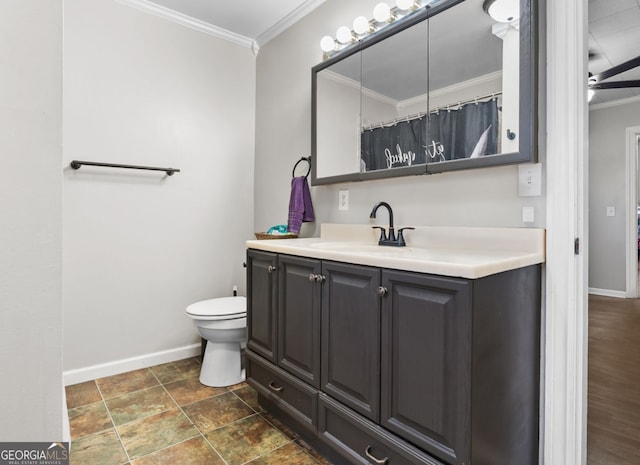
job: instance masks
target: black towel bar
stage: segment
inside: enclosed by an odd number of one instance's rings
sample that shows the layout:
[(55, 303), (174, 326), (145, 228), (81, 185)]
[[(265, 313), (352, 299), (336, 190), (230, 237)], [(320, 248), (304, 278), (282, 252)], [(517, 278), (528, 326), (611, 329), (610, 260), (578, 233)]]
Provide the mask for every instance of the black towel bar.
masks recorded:
[(170, 168), (153, 167), (133, 165), (120, 164), (108, 163), (94, 162), (74, 160), (70, 164), (71, 168), (76, 170), (85, 165), (89, 166), (110, 167), (115, 168), (136, 169), (143, 170), (160, 171), (164, 171), (168, 176), (172, 176), (176, 172), (180, 172), (180, 169)]

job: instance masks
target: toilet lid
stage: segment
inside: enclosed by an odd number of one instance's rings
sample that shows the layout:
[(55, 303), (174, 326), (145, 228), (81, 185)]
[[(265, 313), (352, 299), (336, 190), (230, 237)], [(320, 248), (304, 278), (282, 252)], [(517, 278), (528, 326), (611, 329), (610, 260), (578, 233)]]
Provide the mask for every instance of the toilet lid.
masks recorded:
[(190, 305), (186, 308), (186, 313), (194, 316), (205, 317), (218, 317), (239, 318), (246, 315), (246, 298), (243, 296), (235, 296), (233, 297), (216, 298), (198, 302)]

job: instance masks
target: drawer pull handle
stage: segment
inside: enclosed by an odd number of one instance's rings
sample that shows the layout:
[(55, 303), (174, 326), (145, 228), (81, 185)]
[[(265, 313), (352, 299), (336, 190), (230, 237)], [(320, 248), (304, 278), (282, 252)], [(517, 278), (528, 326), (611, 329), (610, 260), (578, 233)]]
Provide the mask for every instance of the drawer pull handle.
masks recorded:
[(371, 454), (371, 446), (367, 446), (365, 450), (365, 454), (369, 460), (370, 460), (379, 465), (387, 465), (389, 461), (390, 460), (386, 457), (383, 459), (378, 459)]
[(268, 272), (271, 273), (275, 271), (276, 269), (276, 267), (272, 265), (269, 265), (268, 268)]
[(309, 281), (316, 281), (316, 279), (317, 275), (316, 275), (312, 273), (310, 273), (308, 279), (309, 277)]
[(280, 392), (284, 389), (283, 388), (282, 386), (276, 386), (273, 381), (271, 383), (270, 381), (269, 385), (268, 385), (270, 389), (276, 392)]
[(377, 288), (377, 292), (378, 296), (383, 297), (387, 294), (388, 290), (388, 289), (382, 286), (380, 286)]

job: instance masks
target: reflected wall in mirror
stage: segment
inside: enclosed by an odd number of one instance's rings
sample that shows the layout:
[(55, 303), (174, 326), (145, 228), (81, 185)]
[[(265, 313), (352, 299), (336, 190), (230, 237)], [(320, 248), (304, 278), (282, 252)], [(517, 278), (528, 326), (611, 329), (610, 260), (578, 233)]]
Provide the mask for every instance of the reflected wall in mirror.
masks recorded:
[(534, 0), (520, 0), (520, 20), (499, 24), (485, 13), (482, 0), (445, 0), (433, 2), (411, 16), (357, 43), (313, 69), (313, 107), (312, 150), (314, 166), (312, 180), (314, 184), (371, 179), (411, 174), (422, 174), (495, 165), (536, 161), (533, 143), (535, 131), (535, 41)]
[[(353, 54), (316, 74), (316, 92), (323, 97), (318, 99), (315, 106), (316, 132), (320, 136), (316, 141), (316, 154), (321, 154), (322, 160), (321, 164), (315, 164), (315, 173), (319, 178), (360, 172), (360, 146), (361, 80), (361, 54)], [(336, 157), (332, 154), (341, 154)]]

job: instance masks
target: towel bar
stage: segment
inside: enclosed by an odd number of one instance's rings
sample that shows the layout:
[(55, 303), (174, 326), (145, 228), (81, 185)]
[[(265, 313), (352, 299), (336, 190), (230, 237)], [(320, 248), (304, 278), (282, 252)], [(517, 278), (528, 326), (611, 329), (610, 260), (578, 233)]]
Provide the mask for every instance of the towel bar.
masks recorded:
[(134, 165), (119, 164), (111, 163), (94, 162), (74, 160), (70, 164), (71, 168), (76, 170), (84, 165), (91, 166), (110, 167), (114, 168), (137, 169), (141, 170), (162, 171), (166, 172), (167, 176), (172, 176), (176, 172), (180, 172), (180, 169), (168, 168), (154, 167)]

